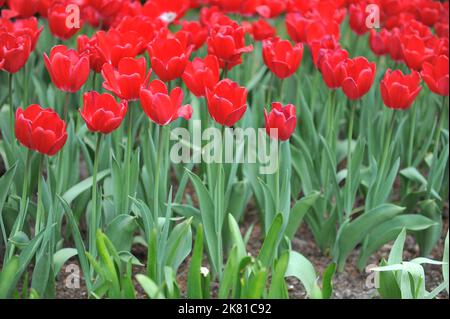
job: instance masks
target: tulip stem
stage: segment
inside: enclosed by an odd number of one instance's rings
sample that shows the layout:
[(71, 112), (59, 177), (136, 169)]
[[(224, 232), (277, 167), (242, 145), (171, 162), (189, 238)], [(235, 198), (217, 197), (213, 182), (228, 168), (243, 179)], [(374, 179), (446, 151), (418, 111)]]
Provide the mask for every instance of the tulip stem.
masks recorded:
[[(131, 172), (130, 172), (132, 145), (132, 134), (133, 114), (133, 110), (134, 106), (132, 105), (133, 106), (129, 107), (128, 115), (127, 140), (127, 146), (125, 156), (125, 163), (124, 161), (125, 168), (125, 172), (126, 176), (125, 185), (126, 195), (124, 208), (128, 213), (129, 205), (129, 199), (131, 188), (130, 184), (131, 182)], [(125, 212), (120, 212), (123, 213)]]
[(96, 254), (96, 229), (97, 231), (99, 217), (98, 216), (97, 190), (97, 178), (99, 162), (100, 155), (100, 151), (102, 139), (102, 135), (98, 133), (96, 139), (96, 143), (95, 154), (93, 171), (92, 192), (92, 198), (91, 203), (92, 207), (90, 219), (89, 232), (89, 251), (95, 258)]
[(411, 125), (410, 132), (408, 148), (407, 163), (408, 167), (412, 165), (412, 161), (414, 144), (414, 136), (416, 125), (417, 111), (417, 107), (413, 107), (411, 121)]
[(65, 97), (64, 111), (63, 116), (65, 117), (63, 117), (65, 122), (67, 123), (68, 117), (68, 113), (70, 97), (70, 93), (68, 92), (66, 92)]
[(163, 156), (165, 151), (165, 147), (167, 143), (168, 133), (168, 126), (161, 126), (160, 131), (159, 138), (157, 150), (157, 160), (155, 170), (155, 181), (154, 185), (155, 189), (154, 198), (154, 208), (153, 212), (154, 216), (154, 223), (157, 224), (159, 215), (159, 201), (160, 179), (162, 166)]
[(93, 72), (93, 91), (96, 91), (97, 77), (97, 73), (95, 72)]
[(352, 192), (350, 191), (352, 187), (352, 175), (351, 171), (352, 157), (352, 142), (354, 125), (354, 121), (357, 104), (357, 102), (353, 102), (351, 108), (351, 112), (349, 122), (347, 140), (347, 179), (346, 186), (348, 182), (347, 195), (348, 195), (347, 199), (347, 205), (346, 210), (347, 218), (349, 218), (350, 217), (353, 206), (350, 202), (350, 197)]
[(44, 208), (43, 210), (42, 195), (42, 181), (44, 173), (44, 156), (40, 154), (39, 164), (38, 185), (37, 209), (36, 215), (35, 228), (35, 235), (37, 235), (41, 230), (41, 226), (43, 218)]
[(8, 87), (9, 91), (8, 90), (9, 96), (9, 100), (10, 108), (9, 106), (10, 114), (10, 127), (11, 137), (11, 141), (14, 145), (14, 138), (15, 134), (14, 127), (14, 119), (15, 115), (14, 115), (13, 96), (13, 74), (11, 73), (9, 73), (9, 83)]

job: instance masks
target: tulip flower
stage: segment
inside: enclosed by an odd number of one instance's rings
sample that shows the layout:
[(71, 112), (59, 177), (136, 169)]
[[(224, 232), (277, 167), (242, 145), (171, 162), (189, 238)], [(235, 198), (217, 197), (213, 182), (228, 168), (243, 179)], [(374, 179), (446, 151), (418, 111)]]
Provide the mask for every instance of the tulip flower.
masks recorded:
[(29, 36), (31, 41), (31, 47), (30, 51), (34, 51), (36, 45), (40, 35), (43, 29), (43, 26), (39, 27), (36, 17), (31, 17), (27, 19), (18, 19), (13, 22), (9, 20), (4, 18), (0, 20), (0, 30), (4, 29), (3, 30), (16, 36)]
[(228, 79), (224, 79), (217, 84), (212, 90), (208, 89), (206, 90), (206, 94), (208, 110), (212, 118), (217, 122), (222, 125), (230, 127), (236, 124), (243, 116), (246, 111), (247, 107), (246, 101), (248, 92), (244, 87), (241, 87), (236, 83)]
[(339, 64), (341, 75), (341, 83), (342, 89), (346, 96), (351, 100), (357, 100), (363, 97), (369, 91), (374, 80), (376, 71), (376, 67), (375, 63), (371, 63), (364, 57), (357, 57), (353, 59), (347, 58), (344, 62)]
[(298, 42), (306, 42), (307, 38), (307, 29), (309, 25), (313, 22), (313, 19), (305, 17), (304, 15), (297, 13), (288, 13), (285, 20), (286, 24), (286, 28), (289, 35), (293, 41)]
[(212, 90), (219, 81), (220, 77), (219, 63), (216, 57), (212, 55), (207, 55), (204, 59), (198, 58), (194, 58), (193, 62), (189, 62), (182, 76), (183, 80), (187, 87), (194, 95), (198, 97), (202, 97), (206, 95), (206, 90), (208, 89)]
[(309, 43), (308, 44), (309, 49), (312, 56), (313, 62), (316, 67), (320, 66), (319, 65), (319, 59), (320, 57), (328, 52), (330, 52), (341, 49), (341, 47), (339, 43), (334, 37), (335, 36), (325, 36), (320, 40)]
[(207, 41), (208, 47), (208, 54), (215, 55), (218, 57), (221, 67), (230, 70), (235, 66), (242, 63), (242, 54), (253, 51), (253, 45), (247, 46), (245, 44), (245, 31), (243, 27), (238, 25), (235, 21), (228, 24), (218, 24), (212, 27), (210, 32), (210, 36)]
[(403, 56), (406, 63), (408, 67), (415, 70), (420, 71), (424, 62), (430, 62), (436, 54), (434, 48), (429, 47), (425, 41), (414, 34), (413, 36), (405, 37), (402, 40), (402, 44)]
[(342, 81), (342, 77), (340, 64), (345, 61), (348, 57), (348, 52), (342, 49), (338, 49), (333, 51), (329, 51), (321, 56), (320, 57), (318, 62), (320, 71), (321, 71), (323, 79), (326, 85), (331, 89), (335, 89), (341, 87)]
[(182, 76), (188, 62), (188, 59), (192, 51), (192, 47), (187, 47), (185, 43), (176, 38), (169, 38), (161, 36), (154, 39), (148, 48), (149, 55), (151, 60), (152, 69), (161, 80), (165, 82), (169, 82)]
[(283, 13), (286, 9), (286, 2), (282, 0), (263, 0), (261, 5), (257, 6), (256, 8), (256, 12), (261, 16), (265, 18), (273, 18), (278, 16)]
[(179, 32), (183, 32), (186, 33), (188, 39), (188, 43), (189, 45), (193, 45), (193, 50), (196, 51), (202, 47), (206, 41), (208, 35), (208, 31), (207, 28), (203, 27), (199, 22), (195, 21), (182, 21), (181, 24), (181, 28)]
[(291, 136), (294, 132), (297, 124), (296, 111), (295, 106), (291, 104), (284, 106), (280, 102), (275, 102), (271, 104), (272, 109), (269, 114), (265, 109), (264, 113), (266, 124), (266, 131), (268, 135), (272, 138), (277, 139), (283, 141), (287, 141)]
[(19, 17), (26, 18), (31, 17), (37, 13), (40, 0), (8, 0), (8, 5), (11, 12), (9, 15), (12, 17)]
[(3, 61), (3, 65), (1, 69), (6, 71), (12, 74), (17, 73), (26, 63), (29, 57), (31, 50), (32, 45), (30, 36), (27, 35), (17, 36), (13, 34), (5, 32), (0, 32), (0, 61)]
[(384, 55), (389, 53), (388, 46), (388, 45), (390, 34), (386, 29), (381, 29), (381, 31), (377, 33), (375, 30), (371, 29), (370, 31), (369, 40), (369, 44), (372, 51), (375, 55), (380, 56)]
[(284, 79), (289, 77), (296, 72), (300, 65), (303, 55), (303, 46), (301, 43), (297, 43), (294, 47), (288, 40), (282, 40), (278, 38), (267, 40), (263, 41), (263, 55), (264, 61), (268, 68), (280, 79)]
[(105, 62), (110, 63), (113, 67), (117, 67), (120, 60), (125, 57), (129, 57), (133, 58), (137, 56), (145, 47), (145, 43), (141, 40), (135, 32), (120, 32), (114, 29), (110, 29), (108, 32), (100, 31), (96, 33), (97, 43), (97, 48), (100, 53), (104, 58)]
[(77, 37), (77, 49), (81, 57), (82, 56), (87, 56), (89, 59), (89, 65), (91, 70), (96, 73), (100, 73), (103, 65), (106, 61), (103, 55), (99, 52), (98, 47), (98, 41), (96, 35), (93, 35), (91, 39), (85, 35), (81, 35)]
[(119, 25), (116, 28), (116, 30), (124, 34), (131, 34), (130, 32), (135, 33), (137, 38), (137, 42), (144, 44), (138, 54), (143, 54), (146, 50), (149, 43), (153, 40), (158, 29), (163, 27), (163, 23), (158, 23), (158, 19), (156, 22), (148, 17), (141, 15), (136, 16), (126, 16), (121, 20)]
[(121, 124), (127, 112), (128, 105), (127, 101), (122, 101), (118, 104), (113, 96), (107, 93), (102, 94), (92, 91), (93, 92), (88, 92), (83, 95), (83, 99), (84, 103), (80, 113), (90, 131), (108, 134), (117, 129)]
[(397, 62), (403, 61), (403, 54), (401, 38), (401, 33), (399, 29), (397, 28), (393, 28), (395, 29), (391, 30), (390, 34), (386, 43), (387, 43), (387, 49), (391, 59)]
[(380, 84), (382, 98), (385, 105), (390, 108), (395, 109), (408, 109), (412, 104), (420, 92), (422, 88), (420, 85), (420, 76), (418, 72), (414, 71), (409, 75), (404, 75), (401, 70), (395, 70), (393, 73), (391, 69), (388, 69)]
[(182, 18), (188, 9), (190, 5), (190, 1), (188, 0), (169, 1), (165, 0), (151, 0), (146, 2), (142, 9), (142, 13), (147, 16), (153, 19), (159, 19), (165, 23), (169, 24)]
[(117, 70), (115, 70), (111, 64), (104, 64), (102, 68), (102, 75), (104, 79), (103, 87), (107, 90), (112, 92), (118, 97), (129, 101), (139, 99), (141, 88), (146, 87), (150, 79), (151, 71), (147, 73), (146, 68), (146, 61), (144, 57), (138, 59), (128, 58), (123, 58), (119, 61)]
[(272, 38), (276, 36), (276, 29), (264, 19), (259, 19), (251, 24), (251, 33), (255, 41), (261, 41), (267, 39)]
[(182, 105), (183, 97), (183, 91), (178, 87), (169, 92), (167, 86), (161, 80), (154, 80), (149, 84), (148, 88), (144, 88), (141, 90), (140, 97), (143, 110), (152, 121), (159, 125), (164, 126), (169, 124), (181, 117), (186, 119), (190, 119), (193, 111), (191, 105)]
[(78, 28), (74, 22), (74, 25), (70, 25), (66, 22), (71, 20), (69, 15), (72, 13), (66, 11), (67, 5), (59, 2), (55, 2), (48, 10), (48, 22), (51, 33), (56, 37), (62, 40), (67, 40), (69, 39), (80, 30), (82, 22), (81, 20)]
[(349, 8), (349, 23), (350, 27), (352, 30), (354, 32), (358, 35), (363, 35), (369, 30), (366, 24), (367, 13), (366, 12), (367, 3), (363, 2), (358, 2), (360, 3), (351, 4)]
[(88, 57), (80, 55), (76, 50), (70, 49), (63, 45), (59, 45), (54, 47), (53, 47), (50, 53), (50, 58), (44, 53), (44, 62), (53, 83), (57, 88), (65, 92), (74, 93), (78, 91), (85, 83), (88, 79), (90, 70)]
[(49, 156), (53, 156), (60, 151), (66, 142), (68, 136), (66, 130), (66, 125), (64, 121), (60, 119), (57, 113), (50, 109), (42, 109), (39, 105), (35, 104), (30, 106), (25, 110), (19, 108), (17, 109), (15, 119), (15, 132), (17, 140), (24, 146), (30, 149)]
[(436, 58), (433, 63), (426, 62), (423, 64), (423, 68), (421, 72), (421, 75), (428, 87), (433, 93), (443, 96), (449, 96), (449, 60), (447, 56), (441, 55)]

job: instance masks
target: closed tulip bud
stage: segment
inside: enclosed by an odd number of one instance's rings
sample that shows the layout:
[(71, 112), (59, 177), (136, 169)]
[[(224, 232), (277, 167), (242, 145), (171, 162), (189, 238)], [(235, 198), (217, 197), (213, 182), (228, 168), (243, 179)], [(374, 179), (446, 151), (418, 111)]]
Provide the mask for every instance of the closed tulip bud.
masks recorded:
[(283, 79), (287, 78), (294, 74), (300, 66), (303, 55), (303, 46), (300, 42), (293, 46), (288, 40), (282, 40), (278, 38), (268, 40), (263, 41), (263, 55), (264, 61), (267, 66), (278, 78)]
[(423, 68), (421, 74), (422, 77), (425, 82), (430, 90), (434, 93), (443, 96), (449, 96), (449, 60), (447, 56), (441, 55), (436, 58), (432, 64), (427, 62), (423, 64)]
[(255, 41), (260, 41), (271, 38), (276, 36), (276, 29), (264, 19), (258, 19), (260, 20), (254, 22), (251, 26), (251, 33)]
[(230, 127), (234, 125), (242, 118), (246, 111), (247, 107), (246, 101), (248, 92), (244, 87), (241, 87), (236, 83), (228, 79), (224, 79), (217, 84), (212, 90), (207, 89), (207, 95), (206, 93), (208, 110), (212, 118), (219, 124)]
[(349, 12), (349, 23), (350, 27), (352, 30), (354, 32), (358, 35), (362, 35), (366, 33), (369, 29), (366, 25), (366, 21), (367, 15), (366, 10), (367, 4), (364, 2), (354, 4), (350, 5)]
[(275, 102), (271, 104), (272, 109), (268, 114), (267, 110), (264, 110), (264, 113), (266, 125), (266, 132), (271, 138), (280, 140), (285, 141), (289, 139), (294, 132), (296, 127), (297, 122), (296, 113), (296, 109), (294, 105), (290, 104), (283, 106), (280, 102)]
[(373, 83), (375, 77), (376, 71), (376, 67), (375, 63), (371, 63), (364, 57), (357, 57), (353, 59), (348, 58), (343, 62), (338, 65), (341, 69), (339, 72), (342, 80), (341, 85), (343, 91), (347, 97), (351, 100), (357, 100), (361, 98), (368, 93)]
[(371, 29), (370, 31), (369, 40), (369, 44), (372, 51), (375, 55), (380, 56), (384, 55), (389, 53), (388, 47), (388, 43), (390, 36), (389, 31), (385, 30), (387, 29), (382, 29), (378, 34), (375, 30)]
[(65, 92), (73, 93), (78, 91), (85, 83), (88, 79), (90, 70), (88, 57), (80, 55), (76, 50), (70, 49), (63, 45), (59, 45), (54, 47), (53, 47), (50, 53), (50, 58), (44, 53), (44, 62), (53, 83), (57, 88)]
[(219, 81), (220, 77), (219, 63), (216, 57), (211, 55), (207, 55), (204, 59), (199, 58), (195, 58), (192, 62), (189, 62), (186, 68), (182, 77), (184, 82), (189, 90), (197, 97), (202, 97), (206, 95), (206, 89), (212, 90)]
[(123, 58), (119, 61), (117, 69), (114, 69), (112, 65), (108, 64), (104, 64), (102, 68), (102, 75), (104, 79), (103, 87), (107, 90), (112, 92), (119, 98), (130, 101), (139, 99), (141, 88), (146, 87), (150, 79), (151, 71), (147, 73), (146, 68), (146, 61), (144, 57), (138, 59), (128, 58)]
[(327, 52), (320, 57), (318, 61), (320, 71), (321, 71), (323, 79), (326, 85), (331, 89), (335, 89), (341, 87), (342, 81), (342, 77), (340, 64), (344, 62), (348, 57), (348, 51), (341, 49), (336, 50)]
[(113, 96), (107, 93), (99, 94), (98, 92), (92, 91), (93, 92), (88, 92), (83, 95), (83, 101), (84, 101), (82, 109), (80, 110), (80, 114), (84, 120), (89, 130), (93, 132), (99, 132), (104, 134), (108, 134), (117, 129), (121, 124), (127, 112), (128, 105), (127, 101), (116, 102)]
[(192, 46), (187, 47), (185, 43), (176, 38), (168, 38), (164, 36), (161, 36), (154, 39), (148, 48), (149, 55), (151, 60), (152, 69), (161, 80), (165, 82), (169, 82), (182, 76), (188, 62), (188, 59), (192, 51)]
[(65, 145), (67, 138), (66, 123), (62, 120), (60, 118), (57, 113), (50, 109), (42, 109), (39, 105), (35, 104), (30, 106), (25, 110), (19, 108), (17, 109), (15, 119), (15, 133), (16, 137), (21, 144), (30, 149), (49, 156), (53, 156)]
[(191, 105), (182, 105), (184, 94), (180, 87), (176, 87), (170, 93), (164, 82), (157, 80), (153, 80), (147, 88), (142, 89), (140, 93), (140, 97), (143, 110), (152, 121), (161, 126), (167, 125), (181, 117), (187, 119), (187, 120), (191, 118), (193, 111)]
[(404, 75), (402, 71), (398, 70), (392, 72), (389, 68), (380, 84), (382, 98), (385, 105), (390, 108), (395, 109), (408, 109), (412, 104), (420, 92), (422, 88), (420, 85), (420, 76), (418, 72), (414, 71), (409, 75)]

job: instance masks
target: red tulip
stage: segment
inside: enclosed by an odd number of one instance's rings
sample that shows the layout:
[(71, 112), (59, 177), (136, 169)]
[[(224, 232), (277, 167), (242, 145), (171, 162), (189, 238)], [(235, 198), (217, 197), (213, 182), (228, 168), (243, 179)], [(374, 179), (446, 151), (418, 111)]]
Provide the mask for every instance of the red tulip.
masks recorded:
[(39, 27), (36, 17), (32, 17), (27, 19), (18, 19), (13, 22), (5, 18), (1, 19), (0, 24), (0, 30), (4, 29), (3, 30), (16, 36), (22, 36), (26, 35), (30, 37), (31, 43), (31, 51), (34, 51), (36, 45), (40, 35), (43, 29), (43, 26)]
[(189, 62), (184, 72), (182, 77), (184, 82), (189, 90), (197, 97), (201, 97), (206, 95), (206, 89), (212, 90), (219, 81), (220, 77), (220, 73), (218, 61), (216, 57), (212, 55), (208, 55), (203, 59), (199, 58), (195, 58), (192, 62)]
[(245, 31), (243, 27), (232, 21), (230, 24), (217, 24), (210, 30), (210, 36), (207, 41), (208, 47), (208, 54), (215, 55), (218, 57), (221, 67), (231, 69), (242, 62), (241, 54), (251, 52), (253, 49), (253, 45), (245, 46)]
[(165, 23), (169, 24), (183, 17), (183, 16), (190, 7), (190, 0), (179, 0), (175, 1), (159, 0), (149, 0), (144, 4), (142, 11), (143, 14), (153, 19), (159, 19)]
[(44, 62), (53, 83), (57, 88), (63, 91), (73, 93), (78, 91), (85, 83), (88, 79), (90, 70), (89, 63), (89, 59), (85, 56), (80, 56), (76, 50), (70, 49), (63, 45), (60, 45), (53, 47), (50, 53), (50, 58), (44, 53)]
[(284, 141), (288, 140), (294, 132), (297, 124), (296, 111), (295, 106), (291, 104), (284, 106), (280, 102), (275, 102), (271, 104), (272, 108), (269, 114), (265, 109), (264, 113), (266, 124), (266, 131), (268, 135), (272, 138)]
[(86, 35), (83, 34), (77, 37), (77, 49), (81, 57), (82, 56), (88, 56), (89, 60), (90, 69), (96, 73), (100, 73), (102, 69), (103, 64), (106, 63), (104, 56), (99, 52), (98, 47), (98, 41), (95, 33), (90, 40)]
[(146, 66), (146, 61), (144, 57), (138, 59), (128, 58), (124, 58), (119, 61), (117, 70), (115, 70), (111, 64), (104, 64), (102, 68), (102, 75), (104, 79), (103, 88), (112, 92), (118, 97), (129, 101), (139, 99), (140, 90), (148, 84), (150, 78), (151, 72), (150, 70), (147, 75)]
[(433, 93), (443, 96), (449, 96), (449, 61), (448, 57), (444, 55), (440, 55), (432, 62), (434, 63), (424, 62), (422, 71), (421, 75), (428, 87)]
[(32, 16), (35, 15), (38, 10), (38, 7), (40, 0), (8, 0), (8, 5), (11, 11), (12, 11), (10, 15), (12, 17), (16, 17), (18, 16), (23, 18), (27, 18)]
[(320, 56), (318, 63), (324, 81), (327, 86), (331, 89), (333, 89), (341, 87), (342, 81), (342, 77), (340, 64), (345, 61), (348, 57), (348, 52), (342, 49), (338, 49), (333, 51), (329, 51), (326, 53)]
[(403, 56), (406, 63), (409, 68), (420, 71), (424, 62), (429, 62), (436, 54), (433, 48), (428, 47), (426, 42), (422, 39), (415, 35), (407, 37), (404, 37), (402, 42)]
[(282, 40), (278, 38), (267, 40), (263, 41), (263, 54), (264, 62), (273, 73), (279, 78), (283, 79), (289, 77), (296, 72), (300, 65), (303, 55), (303, 46), (301, 43), (297, 43), (294, 47), (288, 40)]
[(125, 57), (129, 57), (133, 58), (137, 56), (145, 47), (145, 43), (140, 41), (140, 40), (135, 32), (120, 32), (114, 29), (110, 29), (108, 32), (100, 31), (96, 33), (98, 44), (97, 48), (103, 57), (106, 62), (112, 64), (112, 66), (116, 67), (121, 59)]
[(364, 57), (357, 57), (353, 59), (347, 58), (345, 61), (339, 64), (340, 70), (341, 80), (342, 78), (341, 86), (343, 91), (350, 100), (355, 100), (359, 99), (365, 95), (369, 91), (374, 80), (376, 71), (376, 67), (375, 63), (371, 63)]
[(421, 22), (430, 27), (434, 26), (437, 21), (439, 20), (440, 14), (442, 10), (442, 5), (440, 2), (434, 1), (424, 0), (419, 3), (417, 13)]
[(141, 50), (137, 53), (142, 54), (145, 52), (148, 45), (154, 38), (156, 33), (159, 29), (163, 27), (163, 24), (158, 23), (147, 17), (142, 15), (136, 16), (125, 16), (117, 27), (116, 29), (123, 34), (131, 34), (130, 31), (136, 34), (132, 36), (137, 38), (137, 40), (133, 40), (137, 43), (143, 43)]
[(301, 14), (297, 13), (290, 13), (286, 15), (286, 25), (287, 31), (292, 40), (296, 42), (307, 42), (307, 27), (315, 20), (308, 18)]
[(188, 40), (189, 45), (193, 45), (195, 51), (199, 49), (203, 46), (206, 41), (208, 34), (208, 30), (199, 23), (201, 22), (195, 21), (183, 21), (182, 20), (181, 25), (182, 26), (179, 32), (184, 32), (187, 34)]
[(276, 36), (276, 29), (264, 19), (260, 19), (256, 21), (251, 25), (251, 31), (253, 38), (257, 41), (261, 41), (266, 39), (271, 38)]
[(311, 53), (314, 65), (317, 67), (319, 66), (319, 60), (322, 55), (328, 53), (326, 52), (334, 51), (340, 49), (341, 49), (341, 47), (339, 43), (334, 37), (335, 36), (325, 36), (319, 41), (313, 41), (312, 43), (308, 43), (308, 45), (310, 52)]
[(207, 89), (206, 99), (207, 99), (208, 110), (212, 118), (217, 122), (222, 125), (230, 127), (232, 126), (241, 119), (246, 111), (247, 107), (246, 101), (248, 92), (244, 87), (241, 87), (236, 83), (228, 79), (224, 79), (217, 84), (212, 90)]
[(402, 61), (404, 60), (403, 54), (401, 36), (401, 31), (397, 28), (393, 28), (395, 29), (391, 30), (390, 35), (387, 41), (387, 49), (389, 53), (391, 59), (397, 62)]
[(318, 20), (311, 23), (307, 28), (306, 38), (306, 42), (310, 45), (316, 41), (322, 41), (326, 37), (330, 36), (339, 41), (340, 35), (340, 26), (334, 21), (328, 21)]
[(84, 120), (89, 130), (93, 132), (99, 132), (104, 134), (108, 134), (117, 129), (121, 124), (127, 112), (128, 102), (124, 101), (117, 103), (113, 96), (107, 93), (102, 94), (92, 91), (93, 92), (88, 92), (83, 95), (84, 104), (80, 114)]
[(16, 36), (13, 34), (5, 32), (0, 32), (0, 61), (3, 61), (1, 69), (13, 74), (18, 72), (26, 63), (29, 57), (31, 50), (31, 40), (28, 35)]
[(32, 150), (51, 156), (55, 155), (64, 145), (67, 139), (66, 124), (63, 120), (61, 120), (57, 113), (50, 109), (42, 109), (39, 105), (35, 104), (30, 106), (25, 110), (19, 108), (17, 109), (15, 119), (15, 135), (19, 142), (26, 147)]
[(412, 104), (420, 92), (422, 88), (420, 85), (420, 76), (418, 72), (414, 71), (409, 75), (404, 75), (402, 71), (398, 70), (393, 72), (389, 68), (380, 84), (381, 90), (381, 95), (386, 106), (393, 109), (408, 109)]
[(152, 121), (161, 126), (167, 125), (181, 117), (190, 120), (193, 111), (191, 105), (182, 105), (183, 99), (183, 92), (180, 87), (176, 87), (169, 93), (166, 84), (159, 80), (153, 80), (147, 88), (143, 88), (140, 93), (140, 97), (143, 110)]
[(260, 15), (265, 18), (272, 18), (278, 16), (283, 13), (286, 9), (286, 2), (283, 0), (263, 0), (261, 5), (257, 6), (256, 8), (256, 12)]
[(67, 5), (59, 2), (55, 2), (48, 10), (48, 22), (51, 33), (56, 37), (63, 40), (67, 40), (69, 39), (80, 30), (82, 22), (80, 20), (80, 28), (77, 28), (74, 22), (74, 26), (67, 24), (67, 21), (71, 21), (70, 12), (66, 12)]
[(162, 36), (155, 38), (148, 48), (149, 56), (150, 54), (152, 68), (156, 74), (162, 81), (169, 82), (182, 76), (188, 62), (188, 59), (192, 51), (192, 47), (186, 47), (185, 43), (176, 38), (168, 38)]
[(385, 29), (381, 29), (381, 31), (377, 33), (375, 30), (371, 29), (370, 31), (369, 40), (369, 44), (372, 51), (375, 55), (380, 56), (384, 55), (389, 53), (388, 46), (389, 39), (390, 37), (390, 32)]
[(364, 2), (361, 2), (350, 5), (349, 12), (349, 24), (351, 29), (358, 35), (362, 35), (366, 33), (369, 29), (366, 25), (366, 21), (367, 15), (366, 10), (367, 4)]

